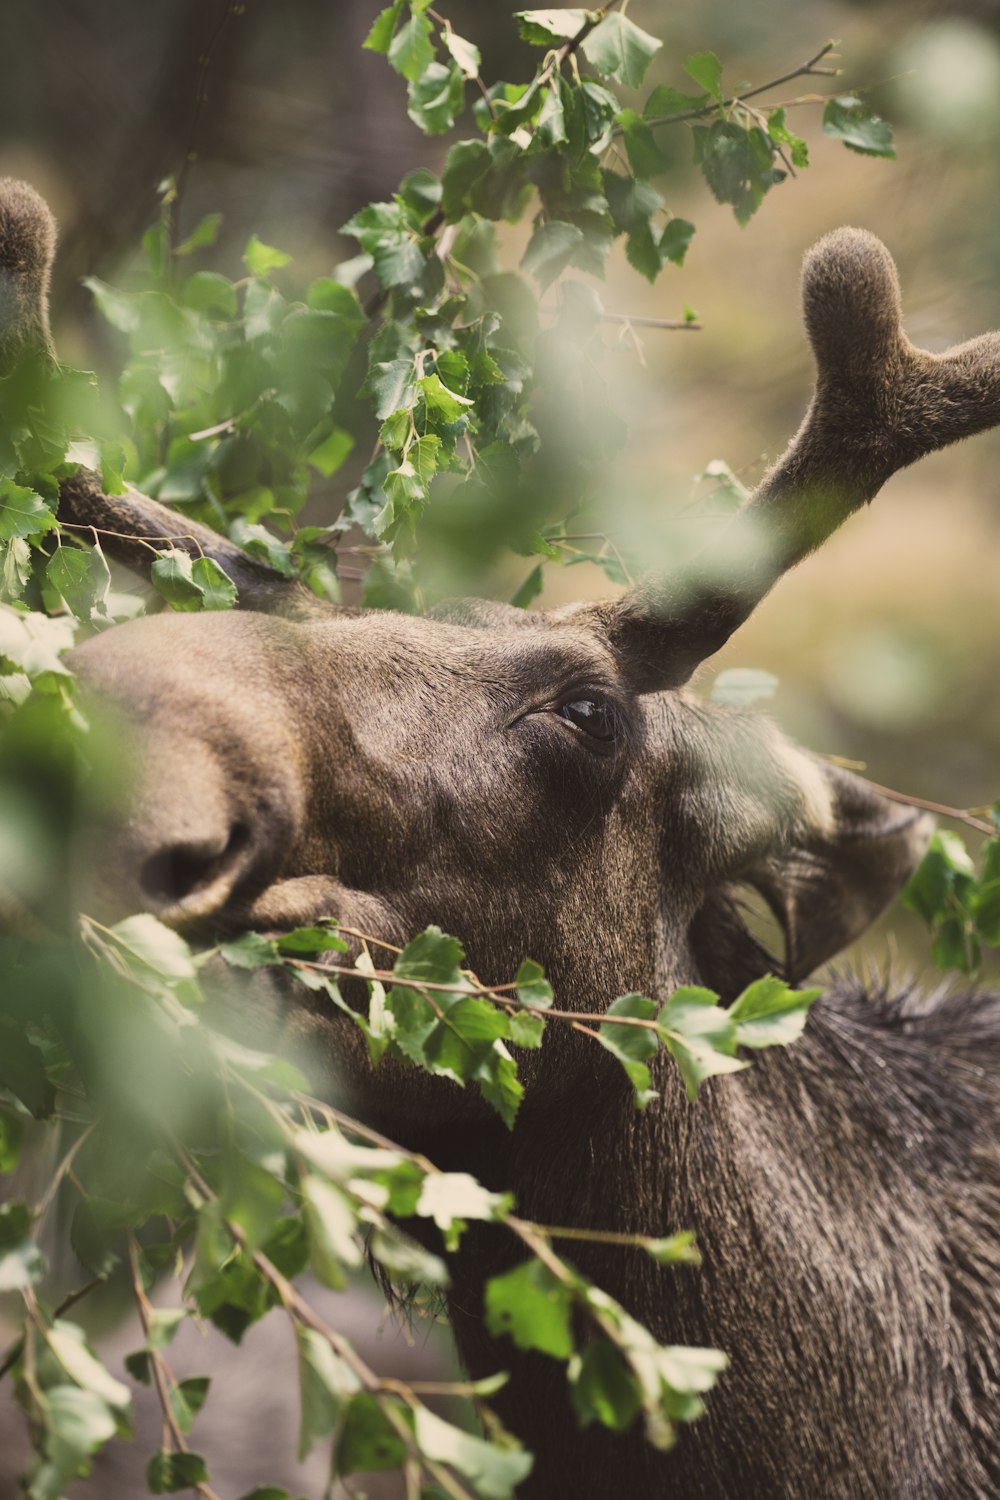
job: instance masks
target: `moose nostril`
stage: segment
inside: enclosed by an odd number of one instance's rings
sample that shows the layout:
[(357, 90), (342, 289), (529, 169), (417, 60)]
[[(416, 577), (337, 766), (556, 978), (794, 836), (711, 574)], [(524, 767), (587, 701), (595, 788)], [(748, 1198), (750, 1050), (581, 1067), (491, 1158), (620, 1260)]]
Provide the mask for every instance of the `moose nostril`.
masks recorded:
[(250, 839), (250, 829), (242, 822), (233, 826), (225, 843), (188, 841), (160, 850), (146, 861), (139, 875), (143, 894), (159, 907), (176, 905), (233, 871)]

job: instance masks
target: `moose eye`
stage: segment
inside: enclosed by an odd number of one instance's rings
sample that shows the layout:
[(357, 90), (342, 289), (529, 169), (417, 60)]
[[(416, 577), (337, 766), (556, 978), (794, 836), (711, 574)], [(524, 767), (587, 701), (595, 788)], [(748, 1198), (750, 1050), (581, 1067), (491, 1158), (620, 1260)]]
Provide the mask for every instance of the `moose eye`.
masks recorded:
[(559, 716), (595, 740), (607, 743), (614, 741), (618, 732), (618, 716), (614, 706), (606, 699), (594, 696), (582, 696), (560, 704), (556, 710)]

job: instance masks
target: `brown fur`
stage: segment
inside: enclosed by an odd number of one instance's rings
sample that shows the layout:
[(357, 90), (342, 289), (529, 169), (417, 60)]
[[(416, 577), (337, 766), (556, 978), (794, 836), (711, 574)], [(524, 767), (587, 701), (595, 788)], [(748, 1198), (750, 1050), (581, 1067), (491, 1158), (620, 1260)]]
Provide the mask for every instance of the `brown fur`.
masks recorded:
[[(291, 925), (327, 914), (395, 943), (435, 921), (459, 936), (483, 980), (507, 981), (525, 953), (543, 962), (564, 1006), (592, 1013), (633, 988), (663, 1000), (681, 982), (708, 982), (729, 998), (770, 964), (736, 917), (735, 888), (755, 885), (783, 923), (789, 972), (802, 977), (858, 935), (905, 881), (927, 843), (928, 821), (791, 745), (759, 715), (700, 703), (676, 689), (779, 576), (873, 494), (893, 466), (1000, 419), (994, 336), (936, 358), (913, 350), (900, 331), (892, 261), (872, 237), (851, 229), (825, 239), (806, 263), (806, 317), (820, 369), (816, 398), (798, 436), (713, 556), (686, 578), (651, 578), (619, 602), (540, 615), (470, 602), (422, 619), (304, 605), (263, 573), (240, 575), (242, 614), (145, 618), (90, 640), (72, 658), (90, 703), (115, 710), (138, 771), (127, 815), (112, 815), (87, 864), (87, 896), (110, 915), (147, 907), (184, 931)], [(540, 1499), (802, 1500), (988, 1500), (1000, 1487), (997, 1085), (1000, 1025), (996, 998), (888, 995), (846, 979), (832, 983), (802, 1045), (761, 1058), (747, 1076), (714, 1081), (691, 1107), (668, 1058), (656, 1069), (660, 1100), (640, 1115), (616, 1062), (584, 1038), (551, 1026), (544, 1048), (522, 1062), (528, 1095), (510, 1134), (475, 1094), (385, 1062), (374, 1072), (349, 1020), (278, 997), (268, 1009), (248, 995), (245, 1027), (293, 1040), (371, 1122), (450, 1167), (515, 1192), (520, 1212), (544, 1221), (654, 1234), (696, 1228), (706, 1258), (702, 1270), (663, 1271), (637, 1253), (574, 1244), (573, 1259), (664, 1340), (725, 1347), (734, 1358), (703, 1418), (668, 1456), (653, 1452), (639, 1435), (576, 1429), (560, 1364), (488, 1339), (481, 1318), (483, 1281), (518, 1256), (501, 1228), (470, 1233), (452, 1262), (450, 1305), (459, 1350), (473, 1375), (512, 1370), (497, 1406), (538, 1458), (522, 1494)], [(135, 535), (164, 534), (170, 515), (134, 493), (109, 503), (86, 475), (63, 491), (71, 516)], [(618, 717), (615, 744), (598, 747), (558, 712), (567, 697), (602, 699)], [(198, 539), (227, 561), (231, 545), (206, 533)]]

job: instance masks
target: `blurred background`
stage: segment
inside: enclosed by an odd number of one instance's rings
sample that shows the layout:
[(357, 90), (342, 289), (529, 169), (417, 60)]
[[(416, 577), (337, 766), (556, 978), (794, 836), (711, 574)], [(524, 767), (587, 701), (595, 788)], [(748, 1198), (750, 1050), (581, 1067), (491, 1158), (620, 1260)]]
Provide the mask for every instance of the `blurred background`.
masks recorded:
[[(933, 351), (1000, 324), (1000, 2), (762, 0), (750, 7), (709, 0), (682, 8), (659, 0), (632, 0), (630, 16), (664, 40), (639, 99), (660, 81), (684, 88), (683, 59), (708, 47), (722, 58), (728, 89), (781, 76), (838, 37), (842, 79), (797, 79), (764, 97), (768, 105), (857, 88), (896, 127), (897, 163), (857, 156), (820, 133), (821, 104), (790, 103), (789, 125), (808, 140), (812, 167), (774, 189), (746, 230), (714, 203), (693, 167), (687, 127), (658, 132), (672, 168), (657, 184), (671, 209), (699, 226), (684, 268), (668, 266), (652, 289), (627, 264), (619, 242), (602, 295), (607, 310), (671, 319), (694, 307), (702, 331), (626, 330), (606, 369), (610, 403), (629, 419), (630, 440), (607, 477), (606, 529), (632, 548), (666, 508), (682, 506), (714, 482), (693, 477), (720, 458), (751, 486), (795, 430), (810, 393), (812, 372), (798, 314), (797, 276), (802, 254), (824, 231), (844, 223), (863, 224), (885, 239), (900, 266), (909, 335)], [(359, 49), (377, 8), (374, 0), (285, 0), (279, 7), (222, 0), (5, 0), (0, 43), (8, 60), (0, 103), (0, 172), (27, 177), (48, 197), (61, 223), (62, 246), (53, 294), (56, 336), (64, 359), (113, 373), (121, 353), (116, 334), (94, 316), (81, 276), (121, 277), (157, 207), (156, 185), (190, 158), (180, 210), (182, 235), (211, 210), (224, 213), (223, 234), (208, 263), (236, 276), (249, 232), (294, 254), (288, 285), (300, 285), (358, 249), (336, 231), (365, 202), (389, 196), (404, 173), (418, 164), (438, 168), (451, 141), (470, 129), (428, 140), (406, 119), (404, 84), (380, 56)], [(721, 666), (765, 667), (781, 679), (772, 708), (786, 729), (814, 748), (864, 763), (873, 780), (959, 808), (987, 803), (1000, 793), (1000, 545), (1000, 506), (996, 478), (1000, 436), (994, 433), (934, 457), (894, 479), (876, 503), (780, 587), (701, 679), (706, 691)], [(486, 80), (528, 78), (538, 54), (518, 40), (511, 5), (442, 0), (454, 28), (482, 48)], [(600, 569), (551, 569), (543, 602), (608, 593), (613, 587)], [(355, 481), (362, 459), (336, 477), (342, 495)]]

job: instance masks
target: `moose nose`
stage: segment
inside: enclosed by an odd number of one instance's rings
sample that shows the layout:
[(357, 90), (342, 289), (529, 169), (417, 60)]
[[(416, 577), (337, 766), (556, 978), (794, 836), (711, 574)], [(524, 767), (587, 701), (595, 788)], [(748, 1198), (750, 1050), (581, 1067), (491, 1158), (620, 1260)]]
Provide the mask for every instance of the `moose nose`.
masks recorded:
[(244, 821), (236, 821), (226, 834), (215, 834), (180, 841), (158, 849), (146, 859), (139, 872), (139, 884), (149, 910), (168, 909), (184, 906), (214, 908), (220, 896), (223, 901), (253, 864), (250, 829)]
[(298, 822), (297, 803), (273, 767), (251, 767), (230, 742), (226, 747), (152, 723), (130, 739), (131, 781), (104, 805), (84, 833), (80, 851), (80, 905), (99, 920), (115, 920), (144, 910), (179, 930), (225, 927), (227, 914), (255, 896), (275, 878), (294, 844)]

